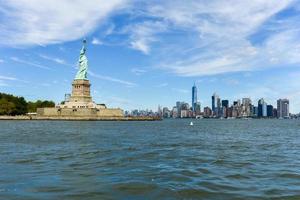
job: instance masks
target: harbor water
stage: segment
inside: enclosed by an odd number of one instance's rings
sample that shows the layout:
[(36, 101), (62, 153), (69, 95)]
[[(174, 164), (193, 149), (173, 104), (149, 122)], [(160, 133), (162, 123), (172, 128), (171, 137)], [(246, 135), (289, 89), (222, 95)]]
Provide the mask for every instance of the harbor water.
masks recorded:
[(218, 199), (226, 200), (237, 199), (300, 199), (300, 120), (225, 120), (209, 119), (193, 120), (193, 126), (190, 125), (191, 120), (170, 119), (161, 121), (146, 122), (88, 121), (0, 121), (0, 200), (27, 200), (31, 199), (42, 200), (63, 199), (70, 200), (83, 199), (87, 200), (112, 199)]

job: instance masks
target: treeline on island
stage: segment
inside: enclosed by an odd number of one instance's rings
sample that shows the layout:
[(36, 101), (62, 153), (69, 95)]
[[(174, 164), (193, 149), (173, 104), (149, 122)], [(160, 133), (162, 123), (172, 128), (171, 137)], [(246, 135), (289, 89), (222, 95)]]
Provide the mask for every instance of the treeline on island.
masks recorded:
[(51, 101), (44, 101), (38, 100), (34, 102), (29, 101), (27, 102), (24, 97), (20, 97), (16, 96), (10, 94), (0, 93), (0, 115), (23, 115), (32, 112), (36, 112), (37, 108), (51, 107), (55, 107), (55, 102)]

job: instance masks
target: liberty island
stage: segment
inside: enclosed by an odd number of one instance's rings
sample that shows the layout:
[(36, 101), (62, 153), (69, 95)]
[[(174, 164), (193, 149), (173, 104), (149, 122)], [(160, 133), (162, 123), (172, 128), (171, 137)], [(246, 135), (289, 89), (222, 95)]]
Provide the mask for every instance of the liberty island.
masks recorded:
[(83, 44), (82, 48), (80, 52), (78, 64), (78, 70), (74, 79), (72, 83), (72, 93), (65, 95), (65, 100), (61, 103), (53, 107), (42, 107), (36, 109), (36, 113), (28, 113), (25, 115), (10, 116), (8, 115), (0, 116), (0, 120), (106, 120), (129, 121), (147, 121), (160, 120), (161, 118), (157, 116), (125, 116), (123, 110), (120, 108), (109, 108), (104, 104), (99, 104), (94, 102), (92, 98), (90, 90), (91, 84), (87, 76), (88, 74), (88, 60), (86, 54), (86, 40), (83, 40)]
[(80, 54), (78, 64), (79, 62), (79, 68), (75, 78), (72, 84), (72, 93), (70, 97), (65, 99), (65, 101), (54, 108), (37, 108), (37, 116), (54, 118), (55, 119), (92, 119), (96, 120), (107, 119), (120, 119), (124, 117), (122, 109), (118, 108), (107, 108), (105, 104), (97, 104), (93, 101), (90, 93), (90, 89), (91, 85), (87, 77), (88, 71), (88, 60), (86, 54), (86, 40), (83, 40), (83, 45)]

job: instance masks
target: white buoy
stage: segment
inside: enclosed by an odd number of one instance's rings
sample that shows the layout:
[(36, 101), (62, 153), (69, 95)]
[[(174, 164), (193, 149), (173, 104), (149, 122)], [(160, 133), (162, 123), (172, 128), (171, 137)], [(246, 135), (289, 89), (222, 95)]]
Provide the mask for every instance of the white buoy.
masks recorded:
[(193, 126), (193, 122), (191, 120), (190, 125), (191, 126)]

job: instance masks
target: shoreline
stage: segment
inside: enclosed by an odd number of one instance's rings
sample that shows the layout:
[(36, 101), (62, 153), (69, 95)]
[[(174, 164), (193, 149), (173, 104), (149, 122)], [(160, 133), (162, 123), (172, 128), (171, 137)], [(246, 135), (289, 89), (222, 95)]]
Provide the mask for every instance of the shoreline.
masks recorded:
[[(145, 117), (103, 117), (85, 116), (87, 117), (79, 116), (44, 116), (28, 115), (24, 115), (10, 116), (4, 115), (6, 116), (0, 116), (0, 121), (9, 120), (31, 120), (52, 121), (157, 121), (168, 120), (169, 118), (151, 117), (143, 116)], [(244, 120), (263, 119), (275, 119), (279, 120), (298, 119), (296, 118), (281, 118), (283, 119), (277, 118), (204, 118), (200, 119), (194, 118), (171, 118), (172, 119), (180, 119), (201, 120), (205, 119), (210, 120), (214, 120), (218, 119), (225, 120)]]
[(87, 117), (89, 116), (85, 117), (79, 116), (81, 117), (77, 117), (71, 116), (73, 117), (67, 116), (54, 116), (56, 117), (50, 116), (35, 116), (25, 115), (22, 115), (18, 116), (0, 116), (0, 120), (35, 120), (62, 121), (161, 121), (162, 119), (163, 118), (155, 117)]

